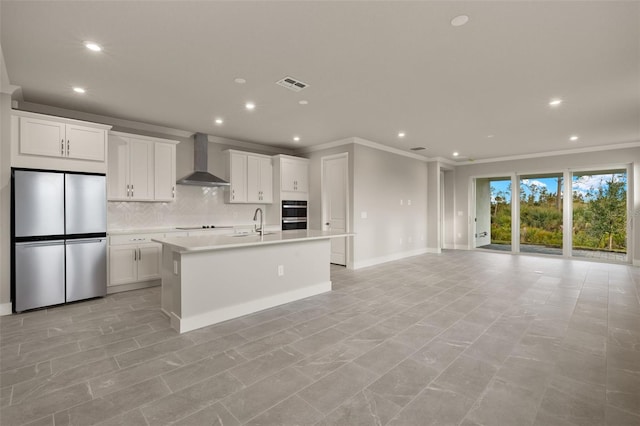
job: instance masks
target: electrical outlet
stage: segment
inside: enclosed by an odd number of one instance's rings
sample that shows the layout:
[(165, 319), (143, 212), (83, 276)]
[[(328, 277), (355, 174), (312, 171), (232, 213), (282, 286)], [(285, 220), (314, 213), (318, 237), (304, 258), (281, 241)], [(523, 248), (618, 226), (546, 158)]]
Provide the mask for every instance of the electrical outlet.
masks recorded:
[(175, 260), (173, 262), (173, 273), (176, 275), (178, 275), (179, 271), (178, 273), (178, 262), (179, 261)]
[(403, 201), (401, 198), (400, 203), (401, 207), (403, 205)]
[(410, 206), (411, 206), (411, 202), (410, 198), (407, 202), (407, 205)]
[(368, 215), (366, 211), (362, 211), (364, 212), (361, 212), (361, 219), (367, 219)]
[(282, 265), (278, 265), (278, 276), (283, 276), (284, 274), (284, 266)]

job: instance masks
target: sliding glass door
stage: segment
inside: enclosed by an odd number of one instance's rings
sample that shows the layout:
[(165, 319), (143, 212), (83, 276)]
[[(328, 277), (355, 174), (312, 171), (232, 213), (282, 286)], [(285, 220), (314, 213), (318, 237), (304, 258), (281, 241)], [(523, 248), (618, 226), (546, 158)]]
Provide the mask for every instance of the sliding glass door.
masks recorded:
[(625, 169), (616, 169), (605, 171), (596, 171), (574, 172), (572, 176), (573, 209), (572, 244), (572, 256), (603, 259), (617, 261), (627, 261), (627, 173)]
[[(571, 172), (567, 170), (559, 172), (516, 175), (508, 177), (475, 178), (475, 247), (484, 249), (558, 256), (598, 259), (617, 262), (627, 262), (629, 258), (627, 253), (629, 224), (628, 217), (628, 170), (624, 167), (608, 169)], [(518, 193), (512, 191), (512, 185), (518, 188)]]
[(563, 173), (554, 173), (552, 174), (541, 174), (520, 176), (519, 198), (520, 202), (520, 252), (556, 255), (563, 255)]

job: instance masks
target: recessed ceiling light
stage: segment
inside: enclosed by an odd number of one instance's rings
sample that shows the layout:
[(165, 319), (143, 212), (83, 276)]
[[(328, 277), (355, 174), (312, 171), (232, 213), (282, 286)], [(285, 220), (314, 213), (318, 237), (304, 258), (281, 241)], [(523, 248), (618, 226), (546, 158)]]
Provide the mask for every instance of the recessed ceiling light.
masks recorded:
[(556, 106), (560, 105), (563, 101), (560, 99), (552, 99), (549, 103), (550, 106)]
[(307, 105), (309, 102), (306, 100), (300, 100), (298, 103), (301, 105)]
[(215, 120), (215, 124), (218, 125), (222, 125), (224, 122), (225, 121), (221, 118), (216, 118)]
[(571, 141), (576, 141), (580, 138), (576, 135), (572, 135), (570, 138)]
[(458, 15), (451, 20), (451, 25), (455, 27), (463, 26), (464, 25), (469, 21), (469, 17), (466, 15)]
[(300, 137), (298, 136), (294, 136), (293, 139), (293, 141), (298, 142), (300, 141)]
[(84, 44), (86, 48), (90, 50), (95, 52), (99, 52), (102, 51), (102, 47), (98, 44), (94, 42), (89, 41), (85, 41)]
[(73, 90), (75, 93), (82, 94), (86, 93), (86, 89), (79, 87), (73, 87)]
[(452, 156), (453, 155), (455, 157), (459, 156), (459, 153), (457, 152), (453, 152)]
[(406, 136), (405, 132), (399, 132), (398, 135), (399, 138), (404, 138)]
[(251, 102), (247, 102), (245, 105), (245, 108), (248, 110), (254, 110), (256, 106), (255, 103)]
[(246, 79), (242, 78), (238, 78), (234, 79), (234, 82), (238, 84), (244, 84), (246, 83)]

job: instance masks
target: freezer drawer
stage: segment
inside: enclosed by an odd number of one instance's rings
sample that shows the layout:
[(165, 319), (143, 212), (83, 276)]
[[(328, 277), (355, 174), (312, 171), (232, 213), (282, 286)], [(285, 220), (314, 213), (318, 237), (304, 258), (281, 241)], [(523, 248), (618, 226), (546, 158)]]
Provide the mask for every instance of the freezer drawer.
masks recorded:
[(19, 312), (30, 309), (52, 305), (60, 304), (65, 302), (65, 245), (63, 240), (57, 241), (22, 243), (16, 243), (15, 248), (15, 310)]
[(68, 302), (103, 296), (106, 294), (107, 279), (107, 242), (106, 238), (94, 238), (90, 239), (67, 240), (66, 245), (66, 273), (67, 277), (66, 288), (66, 301)]
[(65, 201), (64, 174), (60, 173), (18, 170), (14, 171), (14, 189), (15, 201), (14, 205), (15, 229), (15, 237), (26, 237), (60, 235), (65, 234)]

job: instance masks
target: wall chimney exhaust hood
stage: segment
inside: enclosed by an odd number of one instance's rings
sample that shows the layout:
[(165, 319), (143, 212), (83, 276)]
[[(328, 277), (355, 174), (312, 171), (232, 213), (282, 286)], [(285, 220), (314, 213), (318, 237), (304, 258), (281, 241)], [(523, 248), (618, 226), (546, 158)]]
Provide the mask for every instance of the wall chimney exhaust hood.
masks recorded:
[(198, 186), (205, 187), (212, 187), (229, 186), (230, 183), (212, 174), (207, 171), (208, 165), (208, 135), (201, 133), (196, 133), (194, 136), (194, 161), (195, 171), (192, 173), (178, 180), (177, 184)]

